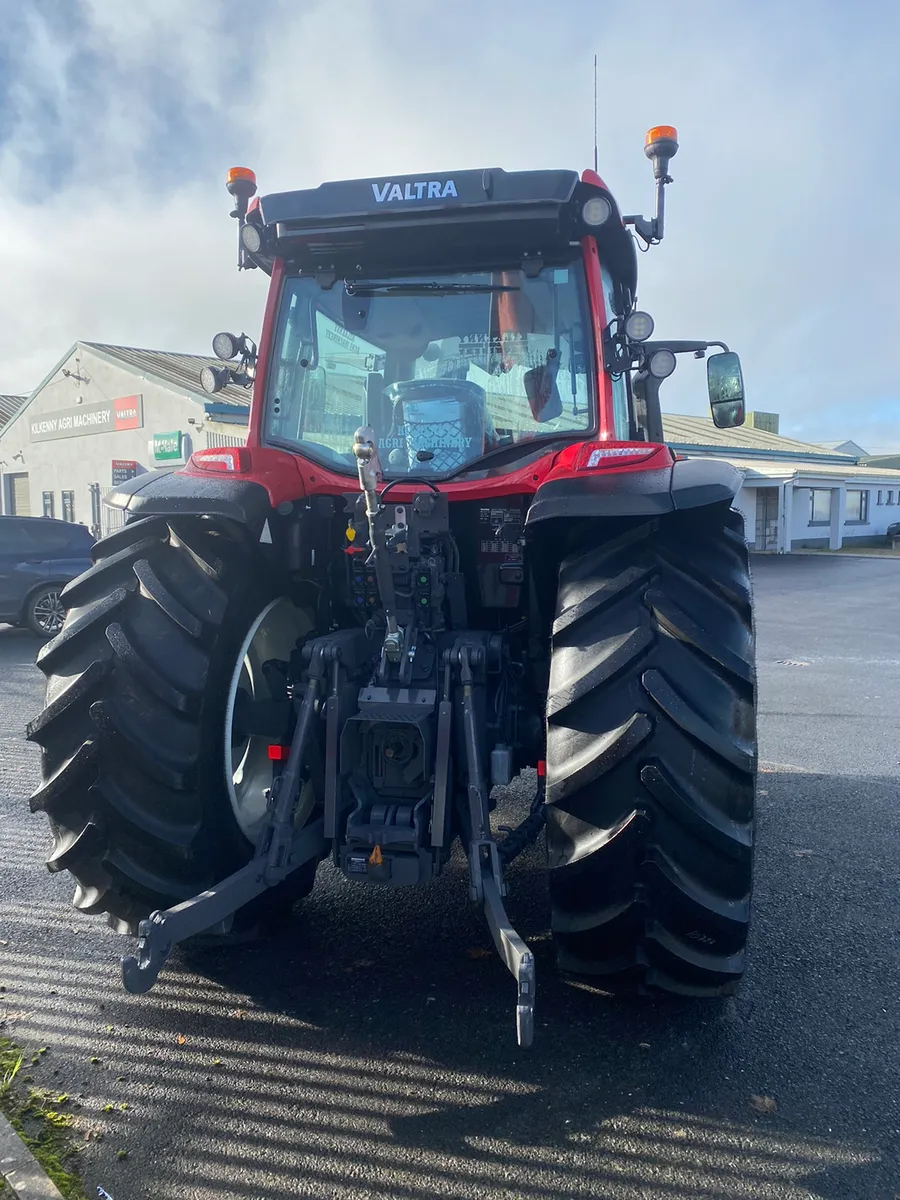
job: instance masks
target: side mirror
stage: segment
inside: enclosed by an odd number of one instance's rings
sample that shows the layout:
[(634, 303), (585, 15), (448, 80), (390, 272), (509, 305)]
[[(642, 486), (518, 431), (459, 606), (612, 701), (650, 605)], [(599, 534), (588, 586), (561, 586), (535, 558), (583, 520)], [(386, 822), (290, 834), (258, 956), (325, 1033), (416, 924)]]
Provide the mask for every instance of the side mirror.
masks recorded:
[(744, 424), (744, 388), (740, 360), (737, 354), (729, 351), (711, 355), (707, 360), (708, 392), (712, 418), (717, 428), (730, 428)]
[(563, 405), (556, 381), (559, 364), (559, 351), (552, 348), (547, 354), (545, 364), (531, 369), (524, 374), (523, 381), (532, 416), (536, 422), (543, 423), (559, 417), (562, 413)]

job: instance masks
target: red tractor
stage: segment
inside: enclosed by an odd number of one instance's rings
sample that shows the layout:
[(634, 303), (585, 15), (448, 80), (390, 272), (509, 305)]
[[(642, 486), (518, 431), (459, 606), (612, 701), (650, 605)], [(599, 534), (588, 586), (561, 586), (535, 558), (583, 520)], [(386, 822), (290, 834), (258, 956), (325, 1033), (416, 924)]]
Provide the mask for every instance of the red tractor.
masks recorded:
[[(122, 969), (129, 991), (149, 989), (175, 943), (202, 933), (257, 928), (310, 892), (321, 860), (368, 887), (427, 885), (442, 871), (458, 838), (467, 853), (470, 890), (517, 985), (517, 1037), (527, 1045), (533, 1034), (534, 959), (504, 913), (504, 866), (544, 831), (554, 945), (563, 972), (695, 996), (729, 994), (742, 974), (749, 915), (756, 757), (754, 637), (748, 559), (741, 517), (732, 507), (740, 476), (716, 460), (677, 460), (663, 442), (658, 389), (683, 351), (703, 358), (710, 343), (652, 340), (653, 320), (636, 307), (636, 241), (658, 243), (676, 130), (660, 126), (646, 137), (657, 183), (656, 217), (625, 216), (596, 172), (490, 170), (343, 182), (257, 198), (254, 174), (238, 167), (227, 176), (239, 226), (239, 264), (272, 277), (260, 342), (220, 333), (212, 345), (224, 365), (202, 371), (206, 390), (253, 382), (247, 445), (196, 450), (184, 470), (144, 474), (112, 495), (127, 524), (94, 547), (92, 568), (65, 588), (66, 625), (37, 657), (48, 679), (46, 707), (27, 732), (42, 748), (43, 780), (30, 805), (48, 815), (55, 842), (47, 866), (75, 876), (74, 905), (141, 939)], [(713, 419), (722, 427), (744, 420), (739, 358), (715, 342), (707, 372)], [(492, 826), (493, 789), (536, 767), (535, 801), (514, 830)]]

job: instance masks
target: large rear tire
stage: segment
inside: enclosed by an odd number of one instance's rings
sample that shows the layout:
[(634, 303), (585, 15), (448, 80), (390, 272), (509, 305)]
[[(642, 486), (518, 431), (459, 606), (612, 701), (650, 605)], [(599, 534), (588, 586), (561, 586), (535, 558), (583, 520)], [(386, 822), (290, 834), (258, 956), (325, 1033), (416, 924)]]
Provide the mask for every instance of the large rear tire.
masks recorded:
[[(252, 855), (254, 826), (265, 807), (259, 748), (253, 739), (226, 738), (237, 683), (247, 687), (251, 630), (263, 631), (265, 656), (272, 656), (273, 628), (266, 615), (277, 610), (281, 657), (310, 626), (309, 617), (282, 598), (233, 531), (196, 518), (174, 520), (152, 517), (132, 523), (93, 547), (94, 566), (66, 587), (62, 598), (69, 611), (62, 632), (41, 648), (36, 662), (47, 677), (46, 709), (28, 727), (28, 737), (42, 746), (42, 783), (31, 798), (31, 809), (48, 814), (54, 843), (47, 865), (53, 871), (69, 870), (76, 880), (74, 907), (90, 913), (107, 913), (112, 927), (134, 934), (138, 922), (149, 914), (197, 894), (247, 862)], [(243, 911), (245, 922), (284, 907), (311, 890), (316, 865), (313, 861)], [(260, 679), (259, 662), (249, 673)]]
[(547, 833), (552, 924), (559, 965), (565, 971), (689, 995), (718, 995), (732, 993), (744, 969), (750, 908), (756, 767), (755, 652), (748, 556), (740, 513), (717, 505), (642, 524), (611, 539), (596, 538), (565, 558), (560, 567), (547, 714)]

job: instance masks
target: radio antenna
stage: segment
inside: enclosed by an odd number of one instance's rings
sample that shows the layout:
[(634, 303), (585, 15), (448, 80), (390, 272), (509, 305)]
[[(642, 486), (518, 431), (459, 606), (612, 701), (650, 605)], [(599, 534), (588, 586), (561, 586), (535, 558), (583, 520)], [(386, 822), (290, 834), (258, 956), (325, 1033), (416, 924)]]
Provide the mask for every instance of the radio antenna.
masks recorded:
[(596, 53), (594, 56), (594, 168), (595, 174), (598, 170), (598, 57)]

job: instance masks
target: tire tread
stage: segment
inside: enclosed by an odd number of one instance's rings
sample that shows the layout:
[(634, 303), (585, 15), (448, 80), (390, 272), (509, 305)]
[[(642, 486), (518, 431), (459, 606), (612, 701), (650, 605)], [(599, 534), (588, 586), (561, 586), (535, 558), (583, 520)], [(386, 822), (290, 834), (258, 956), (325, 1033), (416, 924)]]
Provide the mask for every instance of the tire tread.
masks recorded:
[(547, 838), (553, 938), (562, 970), (694, 996), (731, 994), (743, 970), (752, 886), (753, 804), (757, 758), (755, 738), (755, 658), (749, 561), (740, 514), (717, 507), (676, 514), (598, 541), (565, 558), (560, 566), (547, 709)]

